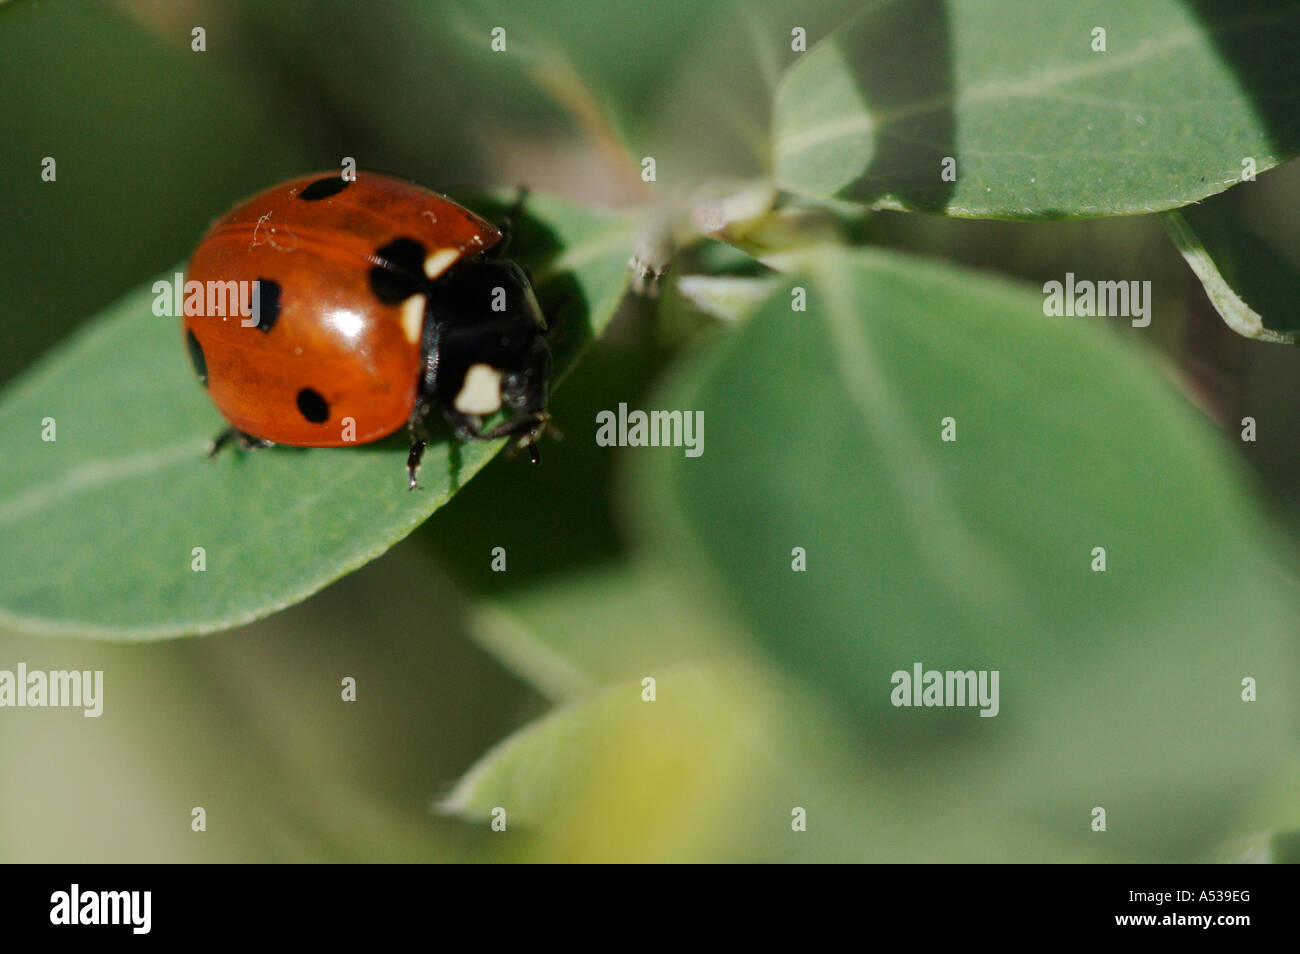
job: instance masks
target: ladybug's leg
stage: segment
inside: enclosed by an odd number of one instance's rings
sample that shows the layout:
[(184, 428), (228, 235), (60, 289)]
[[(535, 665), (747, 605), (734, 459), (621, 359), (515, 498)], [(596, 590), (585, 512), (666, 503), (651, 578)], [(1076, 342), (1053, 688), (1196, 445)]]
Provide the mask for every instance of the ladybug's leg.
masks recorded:
[(221, 449), (232, 442), (237, 443), (241, 449), (247, 450), (270, 447), (274, 446), (274, 442), (252, 436), (235, 428), (227, 428), (214, 439), (208, 453), (209, 458), (215, 457)]
[(418, 487), (417, 474), (427, 442), (416, 438), (412, 443), (408, 456), (407, 464), (408, 476), (408, 490), (414, 490)]
[(414, 490), (418, 487), (417, 474), (429, 437), (425, 424), (425, 420), (429, 410), (429, 406), (425, 398), (421, 396), (416, 402), (408, 419), (408, 433), (411, 443), (407, 461), (408, 479), (408, 490)]
[(239, 432), (232, 428), (228, 428), (223, 431), (211, 442), (207, 456), (209, 458), (213, 458), (229, 443), (234, 439)]
[(441, 354), (440, 344), (443, 325), (432, 312), (426, 312), (422, 332), (421, 349), (422, 367), (416, 400), (408, 419), (408, 432), (412, 443), (407, 461), (408, 479), (408, 490), (414, 490), (418, 486), (417, 474), (429, 437), (425, 422), (432, 406), (437, 387), (439, 362)]
[(458, 438), (462, 440), (494, 440), (506, 437), (517, 437), (516, 446), (520, 448), (527, 447), (533, 464), (539, 463), (539, 455), (536, 445), (536, 440), (547, 427), (550, 417), (546, 412), (526, 413), (507, 420), (487, 431), (482, 431), (478, 419), (452, 411), (447, 417)]

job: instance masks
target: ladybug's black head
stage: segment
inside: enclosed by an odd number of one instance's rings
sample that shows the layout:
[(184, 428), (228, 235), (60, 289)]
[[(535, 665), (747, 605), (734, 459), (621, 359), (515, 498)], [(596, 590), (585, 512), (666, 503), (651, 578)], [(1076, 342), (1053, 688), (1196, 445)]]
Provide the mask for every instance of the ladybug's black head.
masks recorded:
[[(461, 437), (495, 438), (518, 435), (529, 444), (545, 424), (551, 357), (544, 335), (546, 324), (527, 274), (519, 265), (507, 259), (477, 259), (459, 265), (435, 281), (425, 328), (425, 389), (440, 404), (449, 422)], [(481, 420), (504, 409), (512, 415), (506, 422), (483, 433)]]

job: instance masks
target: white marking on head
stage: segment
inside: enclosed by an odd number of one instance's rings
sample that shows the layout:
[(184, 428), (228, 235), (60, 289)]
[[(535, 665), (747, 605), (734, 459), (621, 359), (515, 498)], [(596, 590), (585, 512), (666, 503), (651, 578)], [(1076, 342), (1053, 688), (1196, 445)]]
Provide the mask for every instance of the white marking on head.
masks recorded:
[(424, 261), (424, 272), (429, 279), (435, 279), (440, 275), (461, 256), (461, 251), (454, 248), (444, 248), (433, 251)]
[(461, 413), (480, 416), (494, 413), (501, 408), (501, 372), (485, 363), (478, 363), (468, 367), (461, 390), (453, 402), (455, 410)]
[(426, 297), (422, 294), (414, 294), (401, 303), (401, 324), (406, 337), (412, 344), (418, 344), (421, 339), (426, 302)]

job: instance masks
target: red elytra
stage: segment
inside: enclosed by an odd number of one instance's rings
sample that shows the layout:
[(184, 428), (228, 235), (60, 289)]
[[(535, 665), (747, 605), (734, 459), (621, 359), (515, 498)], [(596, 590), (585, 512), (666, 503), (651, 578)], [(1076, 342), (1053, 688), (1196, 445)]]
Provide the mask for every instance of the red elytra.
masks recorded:
[(420, 261), (403, 265), (422, 269), (430, 281), (464, 258), (492, 249), (504, 237), (499, 229), (443, 195), (408, 182), (368, 172), (349, 182), (334, 172), (302, 177), (276, 186), (243, 202), (211, 227), (192, 256), (186, 276), (187, 283), (260, 282), (260, 327), (239, 314), (185, 314), (184, 325), (192, 356), (218, 410), (239, 432), (276, 443), (303, 446), (335, 446), (379, 440), (406, 425), (414, 409), (423, 370), (421, 295), (379, 294), (375, 279), (401, 278), (395, 239), (419, 248)]

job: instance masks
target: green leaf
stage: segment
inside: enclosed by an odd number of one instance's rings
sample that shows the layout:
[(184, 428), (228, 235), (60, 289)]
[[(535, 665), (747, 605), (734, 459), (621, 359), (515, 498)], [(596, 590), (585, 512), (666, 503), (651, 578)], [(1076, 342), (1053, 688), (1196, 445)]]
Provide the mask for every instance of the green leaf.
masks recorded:
[[(880, 0), (796, 62), (779, 87), (774, 120), (774, 166), (777, 185), (808, 196), (965, 217), (1044, 219), (1149, 213), (1178, 207), (1226, 189), (1243, 179), (1243, 160), (1250, 157), (1260, 172), (1300, 153), (1300, 57), (1300, 3), (1271, 0), (1093, 0), (1008, 5), (1003, 0)], [(946, 158), (955, 159), (955, 181), (940, 178)], [(1106, 50), (1094, 51), (1094, 29), (1104, 29)]]
[(684, 275), (677, 280), (676, 287), (677, 292), (703, 313), (725, 321), (737, 320), (770, 294), (772, 283), (770, 279), (762, 277), (734, 276)]
[[(727, 614), (717, 608), (715, 595), (706, 593), (666, 567), (643, 560), (630, 565), (571, 575), (482, 606), (468, 620), (472, 637), (510, 669), (554, 701), (564, 702), (610, 685), (688, 661), (712, 661), (739, 639)], [(574, 606), (585, 608), (576, 618)]]
[[(192, 376), (176, 319), (154, 317), (149, 284), (107, 309), (0, 396), (0, 444), (6, 454), (0, 473), (0, 563), (13, 569), (0, 580), (0, 623), (27, 630), (118, 639), (149, 639), (218, 630), (247, 622), (292, 604), (380, 554), (426, 519), (499, 450), (504, 442), (458, 445), (447, 436), (429, 446), (421, 472), (422, 490), (407, 492), (403, 476), (406, 445), (401, 435), (373, 445), (341, 449), (277, 448), (205, 459), (205, 448), (224, 423)], [(628, 215), (596, 213), (552, 198), (532, 196), (512, 240), (511, 256), (534, 269), (540, 299), (559, 335), (555, 350), (556, 381), (569, 370), (585, 344), (609, 322), (623, 294), (635, 221)], [(42, 420), (55, 420), (57, 441), (42, 441)], [(206, 571), (192, 571), (193, 547), (205, 550)]]
[[(807, 713), (791, 706), (758, 672), (734, 661), (729, 666), (681, 666), (656, 669), (656, 699), (645, 702), (641, 681), (625, 682), (561, 707), (514, 733), (481, 758), (435, 808), (483, 825), (503, 808), (508, 830), (526, 829), (540, 840), (521, 842), (519, 858), (577, 861), (859, 860), (871, 855), (869, 840), (880, 835), (881, 805), (859, 779), (832, 774), (843, 760), (827, 765), (839, 750), (824, 731), (809, 731)], [(796, 835), (791, 829), (793, 805), (807, 809), (809, 831)], [(789, 726), (798, 725), (802, 734), (789, 734)], [(855, 797), (836, 796), (847, 788)]]
[[(745, 653), (703, 664), (653, 665), (640, 673), (656, 677), (656, 700), (645, 702), (640, 679), (624, 679), (575, 699), (515, 732), (484, 755), (434, 808), (482, 825), (505, 808), (509, 830), (525, 828), (541, 842), (523, 842), (522, 858), (582, 861), (914, 861), (918, 858), (953, 861), (1086, 860), (1091, 855), (1059, 833), (1046, 833), (995, 805), (955, 808), (951, 792), (907, 772), (891, 773), (863, 759), (860, 740), (848, 739), (816, 699), (795, 693)], [(807, 831), (792, 833), (793, 808), (806, 812)], [(626, 623), (603, 632), (608, 642), (624, 632)], [(700, 621), (689, 631), (708, 634), (709, 623)], [(605, 589), (616, 593), (620, 582), (611, 574)], [(621, 581), (636, 590), (640, 585), (628, 574)]]
[[(793, 312), (787, 286), (722, 342), (701, 352), (648, 406), (703, 412), (707, 439), (702, 457), (687, 460), (677, 449), (643, 449), (632, 490), (644, 532), (689, 572), (719, 580), (781, 671), (798, 676), (857, 730), (877, 769), (911, 779), (914, 799), (929, 789), (946, 795), (975, 829), (1005, 811), (1047, 836), (1089, 838), (1089, 809), (1103, 805), (1113, 816), (1106, 842), (1082, 842), (1120, 857), (1185, 857), (1198, 851), (1289, 749), (1296, 722), (1292, 641), (1300, 626), (1295, 584), (1278, 569), (1266, 520), (1232, 451), (1158, 376), (1095, 320), (1044, 317), (1041, 293), (967, 272), (888, 254), (825, 247), (806, 255), (807, 313)], [(893, 673), (924, 669), (1000, 671), (1000, 713), (987, 719), (970, 708), (895, 707)], [(1241, 701), (1241, 679), (1258, 679), (1259, 701)], [(956, 441), (941, 440), (943, 420), (954, 418)], [(1094, 573), (1095, 547), (1106, 548), (1106, 570)], [(806, 550), (806, 571), (794, 568), (794, 548)]]
[(708, 855), (701, 842), (721, 849), (719, 826), (710, 823), (726, 812), (726, 796), (741, 793), (747, 758), (740, 740), (745, 720), (738, 714), (752, 712), (752, 702), (711, 672), (680, 668), (658, 674), (662, 683), (657, 701), (643, 702), (640, 683), (620, 685), (553, 712), (515, 733), (486, 754), (436, 807), (469, 819), (487, 819), (498, 806), (507, 809), (507, 823), (545, 830), (551, 838), (566, 842), (565, 853), (587, 861), (600, 857), (641, 857), (653, 849), (664, 860), (680, 860), (684, 851)]
[(1277, 343), (1295, 345), (1300, 342), (1300, 321), (1295, 314), (1294, 295), (1300, 284), (1300, 270), (1245, 225), (1234, 209), (1215, 199), (1204, 204), (1162, 214), (1162, 219), (1171, 238), (1203, 286), (1211, 302), (1229, 327), (1245, 337)]
[(1292, 864), (1300, 864), (1300, 829), (1291, 831), (1273, 833), (1269, 843), (1269, 858), (1273, 863)]

